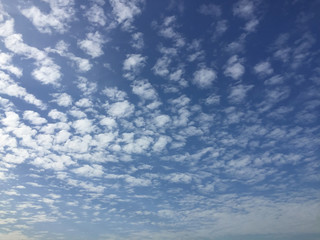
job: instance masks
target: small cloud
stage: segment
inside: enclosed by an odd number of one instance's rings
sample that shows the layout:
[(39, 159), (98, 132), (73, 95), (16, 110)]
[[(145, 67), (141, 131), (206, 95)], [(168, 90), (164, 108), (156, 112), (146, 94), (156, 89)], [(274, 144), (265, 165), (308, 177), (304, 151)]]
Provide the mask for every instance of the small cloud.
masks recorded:
[(259, 75), (260, 75), (264, 76), (269, 75), (273, 73), (273, 70), (271, 66), (270, 62), (266, 61), (258, 63), (254, 67), (254, 71)]
[(96, 25), (104, 26), (105, 25), (107, 20), (105, 15), (104, 12), (103, 8), (96, 4), (94, 4), (85, 14), (85, 15), (91, 23), (95, 24)]
[(111, 104), (108, 110), (108, 114), (109, 114), (113, 117), (121, 118), (130, 116), (133, 113), (134, 109), (134, 105), (131, 104), (126, 100), (123, 101), (114, 103), (115, 104)]
[(201, 14), (206, 15), (212, 16), (215, 17), (220, 17), (222, 13), (220, 6), (213, 4), (204, 4), (200, 6), (199, 11)]
[(106, 41), (100, 33), (96, 31), (96, 32), (87, 34), (87, 38), (78, 42), (79, 47), (86, 53), (89, 55), (93, 58), (95, 58), (100, 56), (104, 54), (103, 50), (102, 49), (103, 45)]
[(253, 85), (246, 85), (238, 84), (240, 85), (233, 86), (229, 95), (228, 98), (231, 103), (234, 103), (238, 104), (242, 102), (246, 98), (247, 94), (248, 91), (253, 88)]
[(67, 107), (72, 105), (72, 98), (69, 94), (65, 93), (55, 93), (57, 94), (53, 94), (53, 97), (57, 98), (56, 99), (52, 101), (55, 102), (60, 106), (65, 107)]
[(201, 69), (196, 71), (193, 76), (193, 83), (199, 87), (202, 88), (206, 88), (210, 87), (215, 80), (216, 78), (216, 73), (214, 70), (207, 68), (203, 68)]
[(29, 121), (33, 124), (36, 125), (41, 125), (48, 122), (47, 121), (45, 118), (40, 117), (39, 113), (33, 111), (27, 110), (28, 111), (24, 111), (23, 118), (24, 119)]
[(231, 77), (232, 78), (236, 80), (238, 80), (244, 74), (245, 70), (244, 66), (241, 64), (242, 60), (237, 57), (239, 56), (235, 55), (230, 58), (229, 59), (225, 67), (225, 71), (224, 72), (225, 76)]

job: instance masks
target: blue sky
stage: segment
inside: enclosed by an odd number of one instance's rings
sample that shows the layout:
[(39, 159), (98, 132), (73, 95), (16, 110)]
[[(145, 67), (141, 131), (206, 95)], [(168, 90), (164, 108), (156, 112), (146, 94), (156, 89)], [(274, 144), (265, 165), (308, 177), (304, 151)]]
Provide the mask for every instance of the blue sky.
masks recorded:
[(223, 1), (200, 1), (94, 0), (86, 1), (64, 0), (2, 0), (0, 7), (0, 239), (12, 240), (83, 239), (111, 240), (116, 239), (290, 240), (320, 240), (320, 150), (320, 94), (319, 1), (273, 1), (251, 0)]

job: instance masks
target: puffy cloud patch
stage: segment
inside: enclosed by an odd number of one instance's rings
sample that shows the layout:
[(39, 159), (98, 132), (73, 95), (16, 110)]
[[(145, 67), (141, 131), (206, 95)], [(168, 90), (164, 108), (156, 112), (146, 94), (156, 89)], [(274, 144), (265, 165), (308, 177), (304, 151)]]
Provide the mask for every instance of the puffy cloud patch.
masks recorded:
[(75, 11), (73, 10), (74, 0), (55, 1), (50, 1), (46, 0), (47, 4), (48, 2), (52, 11), (48, 14), (43, 13), (37, 6), (33, 6), (29, 8), (23, 8), (21, 11), (24, 16), (29, 19), (40, 32), (45, 33), (52, 33), (52, 30), (62, 33), (66, 32), (69, 28), (68, 24), (73, 20)]
[(224, 73), (225, 75), (234, 79), (237, 80), (240, 78), (241, 78), (245, 71), (245, 69), (241, 62), (243, 61), (237, 57), (239, 56), (235, 55), (230, 58), (229, 59), (227, 62)]
[(125, 101), (118, 102), (111, 104), (107, 112), (109, 112), (107, 113), (113, 117), (121, 118), (130, 116), (133, 112), (135, 108), (134, 109), (134, 105), (130, 104), (127, 100), (123, 100)]
[(216, 73), (213, 69), (207, 68), (203, 68), (198, 70), (193, 74), (193, 83), (199, 87), (202, 88), (206, 88), (211, 87), (216, 78)]
[(87, 34), (87, 38), (83, 40), (79, 40), (78, 43), (79, 46), (82, 50), (93, 58), (96, 58), (104, 54), (103, 50), (102, 49), (104, 43), (106, 42), (102, 35), (98, 32), (93, 32), (95, 33), (89, 33)]

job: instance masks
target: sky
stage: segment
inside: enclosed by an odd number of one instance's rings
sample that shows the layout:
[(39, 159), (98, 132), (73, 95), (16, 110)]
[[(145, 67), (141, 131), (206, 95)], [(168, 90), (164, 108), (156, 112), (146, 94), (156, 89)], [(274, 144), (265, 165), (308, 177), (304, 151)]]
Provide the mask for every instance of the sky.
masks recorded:
[(320, 0), (273, 1), (253, 0), (208, 1), (166, 0), (1, 0), (0, 8), (0, 240), (120, 240), (124, 239), (177, 240), (320, 240), (320, 42)]

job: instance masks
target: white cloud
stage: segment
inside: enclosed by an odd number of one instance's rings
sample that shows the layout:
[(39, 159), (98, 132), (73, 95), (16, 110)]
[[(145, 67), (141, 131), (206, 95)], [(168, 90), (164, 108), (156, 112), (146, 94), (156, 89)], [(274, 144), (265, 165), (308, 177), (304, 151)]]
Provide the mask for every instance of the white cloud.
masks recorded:
[(132, 34), (131, 46), (134, 48), (138, 49), (142, 49), (144, 47), (144, 43), (143, 34), (141, 32), (137, 32)]
[(59, 143), (63, 143), (67, 141), (70, 138), (71, 134), (71, 133), (65, 130), (62, 130), (58, 132), (55, 136), (55, 142), (59, 144)]
[(134, 186), (149, 186), (153, 183), (148, 179), (138, 178), (130, 176), (126, 176), (125, 179), (125, 180), (129, 185)]
[(24, 119), (30, 121), (32, 124), (37, 125), (41, 125), (47, 123), (47, 120), (44, 118), (40, 117), (39, 113), (33, 111), (27, 110), (28, 111), (24, 111), (23, 118)]
[(12, 55), (1, 52), (0, 53), (0, 69), (6, 70), (13, 74), (17, 77), (21, 77), (22, 75), (22, 70), (19, 68), (13, 65), (12, 64)]
[(275, 85), (284, 83), (284, 77), (283, 77), (280, 75), (276, 75), (274, 76), (273, 76), (270, 78), (264, 81), (264, 84), (267, 85)]
[(139, 15), (141, 12), (142, 5), (143, 5), (145, 1), (143, 0), (110, 0), (110, 3), (113, 9), (112, 11), (115, 16), (116, 20), (119, 24), (122, 24), (123, 28), (127, 30), (131, 29), (132, 27), (131, 25), (133, 21), (135, 16)]
[(51, 169), (56, 171), (60, 171), (66, 169), (68, 166), (76, 164), (75, 163), (69, 156), (65, 155), (60, 155), (50, 154), (50, 155), (43, 157), (37, 157), (30, 163), (39, 168), (47, 169)]
[(160, 58), (159, 58), (156, 63), (153, 67), (152, 69), (154, 73), (155, 74), (163, 77), (169, 74), (169, 70), (168, 68), (171, 62), (170, 58), (166, 57), (168, 56), (164, 56)]
[(72, 125), (74, 129), (75, 129), (77, 133), (79, 133), (83, 135), (87, 133), (90, 133), (94, 131), (94, 127), (91, 120), (87, 119), (79, 119), (81, 120), (76, 120)]
[(88, 178), (95, 177), (100, 177), (104, 174), (102, 165), (94, 164), (92, 165), (85, 165), (83, 166), (72, 170), (72, 172), (81, 176), (88, 177)]
[(141, 56), (141, 54), (127, 54), (127, 57), (123, 64), (123, 69), (127, 71), (137, 72), (145, 65), (146, 61), (146, 57)]
[(55, 49), (49, 48), (45, 48), (46, 52), (50, 52), (60, 54), (58, 55), (66, 57), (68, 58), (75, 63), (77, 67), (80, 72), (85, 72), (89, 71), (92, 67), (92, 65), (88, 59), (81, 58), (76, 56), (72, 53), (68, 51), (69, 46), (65, 41), (61, 40), (56, 44), (56, 45)]
[(114, 101), (122, 101), (126, 99), (127, 97), (127, 96), (126, 92), (120, 90), (116, 87), (108, 87), (110, 88), (106, 88), (101, 92), (104, 94), (111, 100)]
[(57, 93), (52, 95), (57, 99), (53, 100), (53, 101), (57, 103), (60, 106), (67, 107), (72, 105), (72, 98), (69, 94), (65, 93)]
[(270, 62), (266, 61), (262, 62), (261, 62), (255, 65), (254, 68), (255, 72), (260, 75), (264, 76), (269, 75), (273, 73), (273, 70), (271, 66)]
[(201, 69), (196, 71), (193, 76), (193, 83), (199, 87), (202, 88), (206, 88), (210, 87), (215, 80), (216, 78), (216, 73), (213, 69), (207, 68), (201, 68)]
[(97, 83), (93, 82), (91, 82), (87, 79), (83, 77), (79, 77), (76, 82), (77, 87), (82, 91), (84, 95), (90, 95), (96, 92), (97, 90)]
[(67, 121), (67, 117), (66, 114), (65, 114), (61, 112), (56, 109), (52, 109), (48, 114), (48, 116), (55, 120), (60, 120), (61, 122), (65, 122)]
[(134, 109), (134, 105), (130, 104), (126, 99), (125, 101), (117, 102), (113, 104), (111, 104), (108, 110), (108, 114), (109, 114), (113, 117), (120, 117), (118, 118), (127, 117), (129, 116), (133, 113)]
[(59, 81), (61, 77), (60, 67), (53, 62), (52, 59), (47, 56), (46, 53), (34, 47), (32, 47), (24, 43), (21, 34), (13, 34), (6, 37), (4, 41), (6, 48), (17, 54), (22, 55), (26, 57), (35, 59), (35, 64), (37, 68), (32, 72), (32, 76), (37, 80), (44, 84), (51, 84), (57, 86), (59, 85)]
[(241, 64), (241, 60), (240, 58), (239, 60), (237, 55), (235, 55), (230, 58), (229, 59), (226, 65), (226, 70), (225, 68), (224, 74), (229, 77), (231, 77), (236, 80), (238, 80), (244, 74), (245, 70), (244, 66)]
[(162, 127), (171, 121), (171, 118), (167, 115), (163, 115), (165, 114), (161, 115), (160, 115), (154, 118), (154, 122), (157, 127)]
[(228, 98), (231, 103), (241, 103), (246, 97), (248, 91), (253, 88), (253, 85), (246, 85), (238, 84), (240, 85), (233, 86), (229, 95)]
[(7, 37), (13, 34), (14, 34), (14, 19), (9, 19), (4, 22), (5, 23), (0, 24), (0, 36), (5, 37)]
[(43, 33), (52, 33), (52, 29), (53, 29), (60, 33), (65, 33), (69, 28), (68, 24), (74, 19), (73, 17), (75, 12), (73, 8), (74, 2), (73, 0), (66, 0), (62, 1), (52, 0), (44, 0), (49, 3), (51, 10), (49, 14), (42, 13), (40, 9), (35, 6), (28, 8), (21, 9), (21, 13), (30, 20), (39, 31)]
[(87, 98), (83, 98), (79, 100), (74, 104), (79, 107), (88, 108), (93, 107), (93, 104), (91, 100)]
[(27, 92), (26, 89), (20, 86), (11, 79), (8, 75), (1, 71), (0, 72), (0, 93), (19, 98), (30, 104), (32, 104), (40, 108), (41, 109), (46, 109), (46, 105), (40, 100), (38, 99), (33, 95)]
[(159, 35), (166, 38), (171, 39), (175, 42), (175, 46), (179, 48), (179, 47), (183, 47), (185, 44), (185, 40), (182, 36), (181, 34), (176, 31), (176, 18), (175, 16), (171, 16), (165, 18), (162, 25), (160, 27), (159, 31)]
[(102, 49), (103, 45), (106, 41), (100, 33), (96, 31), (95, 33), (88, 33), (86, 39), (80, 41), (79, 39), (78, 43), (79, 47), (86, 53), (89, 55), (93, 58), (95, 58), (100, 56), (104, 54), (103, 50)]
[(103, 8), (96, 4), (94, 4), (85, 14), (85, 15), (91, 23), (96, 24), (102, 26), (104, 26), (105, 25), (107, 20), (105, 15), (104, 12)]
[(149, 100), (153, 100), (157, 98), (157, 93), (151, 84), (146, 80), (135, 80), (132, 85), (132, 89), (133, 93), (139, 96), (144, 99)]
[(211, 16), (216, 17), (220, 17), (222, 13), (221, 9), (218, 5), (212, 4), (210, 4), (206, 5), (204, 4), (200, 6), (199, 11), (202, 14)]
[(5, 125), (9, 127), (17, 127), (19, 124), (19, 120), (20, 118), (18, 114), (14, 112), (10, 111), (11, 112), (5, 112), (6, 117), (1, 120), (1, 122)]
[(211, 95), (205, 99), (205, 104), (210, 105), (215, 105), (220, 103), (220, 96), (213, 94)]
[(168, 175), (163, 178), (171, 182), (176, 183), (183, 183), (187, 184), (191, 182), (192, 180), (192, 176), (188, 175), (190, 174), (182, 173), (172, 173)]
[(117, 123), (116, 122), (113, 118), (105, 117), (104, 118), (100, 120), (100, 124), (104, 126), (105, 126), (110, 129), (115, 128), (117, 127)]
[(171, 142), (173, 140), (170, 137), (166, 136), (160, 136), (153, 146), (153, 150), (156, 152), (160, 152), (164, 150), (167, 144)]
[(255, 7), (253, 1), (249, 0), (239, 0), (235, 5), (234, 3), (233, 10), (233, 14), (240, 17), (245, 18), (251, 18), (254, 13)]

